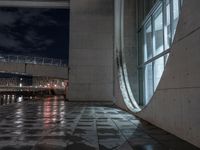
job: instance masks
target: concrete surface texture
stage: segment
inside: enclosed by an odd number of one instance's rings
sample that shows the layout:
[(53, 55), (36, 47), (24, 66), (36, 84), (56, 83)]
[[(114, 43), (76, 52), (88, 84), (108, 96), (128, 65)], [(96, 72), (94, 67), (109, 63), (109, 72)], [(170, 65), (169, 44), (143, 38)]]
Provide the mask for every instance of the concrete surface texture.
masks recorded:
[(70, 8), (70, 39), (69, 62), (69, 101), (113, 101), (113, 32), (114, 4), (114, 0), (83, 0), (79, 1), (75, 0), (72, 0)]
[(200, 58), (199, 60), (200, 52), (199, 48), (200, 30), (200, 0), (185, 0), (183, 3), (182, 10), (175, 38), (175, 40), (171, 49), (171, 53), (163, 75), (159, 85), (156, 91), (149, 104), (140, 112), (136, 115), (166, 130), (199, 147), (200, 149), (200, 100), (199, 102), (200, 94)]
[(70, 103), (56, 97), (48, 98), (43, 99), (23, 101), (20, 103), (12, 104), (4, 106), (0, 106), (0, 150), (111, 150), (115, 149), (120, 150), (192, 150), (197, 150), (199, 149), (170, 134), (117, 108), (107, 103)]
[(68, 79), (68, 67), (55, 66), (51, 65), (43, 65), (37, 64), (39, 65), (34, 64), (16, 63), (8, 63), (0, 62), (0, 72), (12, 73), (23, 74), (35, 76), (48, 77), (64, 79)]
[(137, 68), (138, 66), (137, 41), (138, 38), (136, 32), (137, 34), (137, 11), (136, 6), (137, 8), (137, 2), (134, 0), (125, 0), (124, 3), (124, 29), (123, 33), (124, 37), (124, 45), (123, 43), (124, 48), (123, 53), (124, 51), (124, 57), (126, 60), (125, 59), (127, 70), (127, 77), (129, 81), (130, 87), (136, 100), (139, 99), (138, 90), (139, 92), (138, 81), (138, 72)]
[[(124, 109), (127, 109), (126, 105), (127, 106), (132, 110), (137, 108), (138, 109), (139, 108), (136, 102), (138, 98), (138, 84), (137, 63), (137, 36), (136, 31), (137, 27), (136, 14), (137, 16), (136, 10), (136, 6), (137, 4), (135, 0), (116, 0), (115, 3), (115, 21), (114, 26), (115, 30), (114, 39), (114, 53), (115, 68), (114, 73), (115, 71), (115, 85), (114, 83), (115, 91), (115, 103), (119, 106)], [(121, 96), (119, 93), (120, 89), (121, 91)]]
[(121, 63), (123, 62), (119, 61), (123, 59), (119, 59), (121, 54), (123, 54), (119, 52), (122, 46), (122, 42), (121, 36), (123, 31), (121, 25), (122, 27), (121, 21), (123, 17), (122, 18), (123, 7), (121, 1), (122, 0), (115, 0), (114, 3), (114, 39), (114, 69), (113, 67), (114, 75), (114, 93), (115, 101), (114, 101), (117, 105), (122, 107), (123, 105), (123, 109), (129, 110), (127, 108), (124, 100), (122, 99), (126, 96), (127, 98), (127, 93), (121, 92), (122, 91), (125, 89), (123, 80), (123, 76), (121, 75), (122, 71)]

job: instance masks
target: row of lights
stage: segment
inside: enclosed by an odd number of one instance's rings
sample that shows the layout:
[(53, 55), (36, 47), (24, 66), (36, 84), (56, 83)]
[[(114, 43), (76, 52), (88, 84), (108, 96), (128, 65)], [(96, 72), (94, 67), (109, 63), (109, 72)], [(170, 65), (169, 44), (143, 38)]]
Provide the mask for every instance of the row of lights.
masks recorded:
[[(59, 87), (57, 84), (51, 84), (49, 83), (45, 85), (41, 85), (38, 87), (50, 88), (54, 87), (55, 88)], [(63, 82), (62, 81), (62, 86), (61, 87), (65, 87), (65, 83)]]
[[(54, 87), (55, 88), (59, 87), (57, 86), (59, 85), (55, 84), (52, 86), (52, 82), (51, 84), (49, 83), (46, 85), (39, 85), (39, 87), (50, 88)], [(21, 83), (23, 79), (21, 78), (20, 77), (20, 82), (19, 87), (22, 87), (24, 85)], [(62, 87), (65, 87), (66, 86), (64, 82), (62, 82)], [(37, 88), (38, 88), (38, 86), (34, 86)]]

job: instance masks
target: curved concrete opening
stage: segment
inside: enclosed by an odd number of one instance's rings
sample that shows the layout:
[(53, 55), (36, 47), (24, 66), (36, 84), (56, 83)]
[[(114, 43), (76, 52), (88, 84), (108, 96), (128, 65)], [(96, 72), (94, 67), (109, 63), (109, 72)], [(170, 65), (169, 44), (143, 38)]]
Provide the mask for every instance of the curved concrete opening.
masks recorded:
[[(199, 83), (200, 83), (199, 79), (200, 73), (198, 67), (200, 65), (199, 56), (200, 55), (198, 38), (199, 40), (199, 16), (200, 18), (199, 11), (200, 2), (197, 0), (193, 0), (189, 1), (184, 1), (182, 5), (182, 11), (173, 44), (169, 51), (170, 53), (164, 72), (160, 81), (154, 93), (150, 99), (151, 99), (147, 106), (140, 111), (136, 113), (136, 115), (175, 135), (199, 147), (200, 147), (200, 137), (199, 122), (200, 118), (198, 114), (199, 114)], [(121, 102), (116, 102), (120, 107), (125, 108), (127, 107)], [(128, 80), (129, 83), (134, 80)], [(128, 59), (125, 57), (126, 61)]]
[[(124, 10), (124, 8), (127, 8), (127, 4), (132, 4), (131, 6), (139, 7), (138, 3), (119, 0), (115, 2), (115, 45), (116, 57), (120, 87), (124, 101), (129, 110), (136, 112), (140, 111), (144, 107), (149, 103), (156, 90), (161, 78), (168, 60), (170, 54), (176, 31), (177, 25), (179, 20), (179, 16), (181, 12), (182, 0), (164, 1), (158, 1), (154, 4), (149, 12), (146, 16), (141, 23), (136, 22), (134, 26), (139, 26), (137, 41), (135, 38), (136, 43), (129, 41), (134, 39), (129, 36), (135, 36), (130, 33), (130, 24), (134, 24), (128, 20), (133, 19), (137, 19), (140, 14), (133, 16), (133, 12), (129, 10), (133, 9), (133, 7), (128, 10)], [(132, 33), (137, 32), (132, 29)], [(138, 41), (138, 45), (136, 44)]]

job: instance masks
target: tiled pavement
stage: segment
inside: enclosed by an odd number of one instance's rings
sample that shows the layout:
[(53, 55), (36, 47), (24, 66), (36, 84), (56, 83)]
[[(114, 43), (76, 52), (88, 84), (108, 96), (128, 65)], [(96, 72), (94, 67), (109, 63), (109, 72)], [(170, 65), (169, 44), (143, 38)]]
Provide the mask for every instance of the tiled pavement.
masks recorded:
[(121, 110), (109, 105), (104, 104), (104, 106), (97, 104), (75, 103), (69, 103), (62, 100), (48, 98), (43, 100), (33, 100), (20, 103), (12, 104), (5, 106), (0, 106), (0, 150), (195, 150), (199, 149), (191, 145), (162, 130), (159, 129), (154, 126), (135, 117)]

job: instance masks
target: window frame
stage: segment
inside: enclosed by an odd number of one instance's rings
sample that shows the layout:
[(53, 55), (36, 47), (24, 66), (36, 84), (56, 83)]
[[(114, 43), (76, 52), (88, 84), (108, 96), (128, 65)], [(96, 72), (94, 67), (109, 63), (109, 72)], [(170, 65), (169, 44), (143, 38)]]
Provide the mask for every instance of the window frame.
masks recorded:
[[(174, 25), (173, 6), (174, 0), (168, 0), (170, 1), (162, 0), (158, 0), (144, 20), (138, 32), (140, 33), (141, 32), (143, 36), (142, 39), (140, 36), (140, 40), (143, 39), (143, 40), (144, 41), (139, 43), (144, 45), (139, 47), (143, 49), (138, 51), (141, 53), (142, 50), (142, 54), (138, 55), (140, 56), (139, 60), (141, 60), (138, 67), (138, 71), (142, 77), (143, 82), (139, 81), (139, 92), (141, 93), (139, 99), (139, 104), (143, 104), (144, 105), (148, 103), (151, 98), (147, 99), (146, 100), (147, 95), (146, 88), (146, 68), (151, 62), (152, 64), (152, 76), (153, 94), (158, 86), (155, 87), (155, 76), (154, 69), (156, 60), (161, 59), (159, 58), (163, 57), (163, 62), (165, 68), (165, 64), (166, 65), (174, 37), (175, 33), (173, 34), (174, 29)], [(155, 14), (159, 14), (160, 12), (162, 15), (162, 23), (163, 45), (163, 49), (161, 53), (156, 54), (155, 29), (155, 24), (154, 22), (156, 17), (160, 16)], [(152, 41), (151, 39), (152, 45), (152, 56), (149, 60), (148, 58), (148, 54), (146, 33), (146, 27), (149, 23), (151, 27)], [(167, 15), (171, 16), (170, 17), (170, 25), (169, 23), (170, 29), (170, 37), (168, 40), (168, 34)], [(178, 0), (179, 5), (178, 14), (178, 19), (180, 15), (180, 11), (182, 4), (182, 0)], [(170, 11), (168, 15), (167, 13), (167, 6), (169, 3)], [(161, 75), (160, 79), (163, 76)], [(168, 46), (166, 45), (169, 44)], [(164, 72), (164, 67), (163, 70)], [(158, 83), (159, 85), (159, 80)]]

